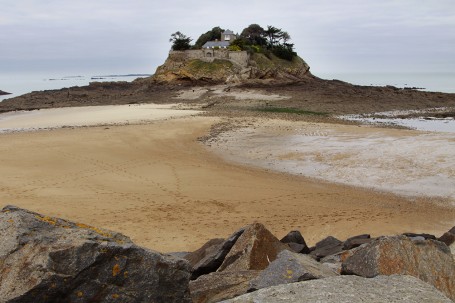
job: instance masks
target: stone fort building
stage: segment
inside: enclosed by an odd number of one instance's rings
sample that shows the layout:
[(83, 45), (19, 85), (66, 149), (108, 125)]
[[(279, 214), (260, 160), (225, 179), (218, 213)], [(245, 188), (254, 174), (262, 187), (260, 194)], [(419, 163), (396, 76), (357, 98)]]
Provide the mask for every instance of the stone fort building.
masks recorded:
[(175, 51), (170, 51), (170, 55), (175, 58), (179, 56), (181, 60), (187, 60), (198, 59), (207, 62), (212, 62), (216, 59), (228, 60), (229, 61), (244, 68), (248, 66), (249, 58), (249, 54), (245, 51), (232, 51), (228, 50), (229, 44), (237, 38), (237, 37), (231, 30), (227, 30), (221, 33), (221, 40), (209, 41), (204, 44), (201, 49), (197, 50)]

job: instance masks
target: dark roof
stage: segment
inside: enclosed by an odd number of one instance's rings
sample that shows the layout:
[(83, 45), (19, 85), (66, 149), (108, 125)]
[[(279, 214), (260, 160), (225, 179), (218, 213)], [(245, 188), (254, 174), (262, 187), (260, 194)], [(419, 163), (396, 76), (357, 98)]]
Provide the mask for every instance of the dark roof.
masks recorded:
[(231, 30), (227, 29), (227, 30), (222, 33), (222, 34), (226, 35), (226, 34), (230, 35), (234, 34)]
[(208, 41), (201, 47), (203, 48), (207, 48), (218, 47), (222, 48), (227, 47), (231, 44), (230, 43), (229, 41)]

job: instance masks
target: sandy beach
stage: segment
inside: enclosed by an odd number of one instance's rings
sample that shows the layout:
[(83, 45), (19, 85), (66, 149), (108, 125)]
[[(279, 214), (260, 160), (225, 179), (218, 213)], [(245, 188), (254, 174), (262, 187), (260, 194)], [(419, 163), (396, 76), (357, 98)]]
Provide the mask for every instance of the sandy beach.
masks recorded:
[(157, 105), (159, 104), (135, 104), (131, 105), (113, 105), (55, 108), (42, 110), (22, 111), (15, 111), (0, 114), (0, 132), (23, 131), (58, 128), (63, 127), (73, 127), (103, 125), (124, 124), (136, 124), (144, 122), (191, 115), (199, 113), (199, 111), (189, 110), (186, 111), (174, 109), (175, 104)]
[(239, 228), (255, 221), (263, 223), (276, 235), (282, 236), (292, 229), (299, 229), (311, 245), (329, 234), (343, 239), (354, 234), (367, 233), (375, 235), (405, 232), (432, 232), (438, 235), (454, 225), (455, 212), (453, 208), (434, 203), (430, 200), (417, 198), (410, 199), (392, 194), (292, 175), (229, 162), (197, 139), (206, 135), (214, 124), (220, 122), (222, 118), (197, 116), (170, 119), (163, 118), (136, 125), (116, 125), (81, 128), (69, 128), (0, 134), (0, 199), (2, 206), (12, 204), (48, 215), (60, 217), (122, 232), (139, 244), (162, 252), (195, 250), (211, 238), (227, 236)]

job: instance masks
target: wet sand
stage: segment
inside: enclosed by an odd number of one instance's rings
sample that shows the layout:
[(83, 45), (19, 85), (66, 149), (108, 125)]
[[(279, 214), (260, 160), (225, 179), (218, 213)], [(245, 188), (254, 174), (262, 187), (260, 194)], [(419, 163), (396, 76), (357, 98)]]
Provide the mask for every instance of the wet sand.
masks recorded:
[(257, 119), (254, 124), (222, 133), (212, 145), (212, 149), (230, 161), (315, 178), (331, 182), (361, 187), (408, 196), (412, 198), (421, 198), (455, 207), (455, 133), (448, 133), (374, 127), (370, 125), (349, 125), (288, 121), (272, 119)]
[(276, 236), (282, 236), (290, 230), (299, 229), (311, 245), (329, 234), (342, 239), (356, 234), (369, 233), (373, 235), (390, 234), (409, 231), (441, 234), (454, 224), (455, 210), (417, 199), (412, 201), (403, 197), (281, 173), (230, 163), (210, 150), (196, 139), (207, 134), (213, 124), (219, 122), (219, 118), (203, 117), (190, 117), (155, 121), (142, 125), (111, 126), (0, 134), (0, 199), (2, 206), (12, 204), (48, 215), (60, 217), (121, 232), (131, 237), (136, 243), (162, 252), (195, 250), (210, 238), (227, 236), (244, 225), (257, 221), (264, 223)]

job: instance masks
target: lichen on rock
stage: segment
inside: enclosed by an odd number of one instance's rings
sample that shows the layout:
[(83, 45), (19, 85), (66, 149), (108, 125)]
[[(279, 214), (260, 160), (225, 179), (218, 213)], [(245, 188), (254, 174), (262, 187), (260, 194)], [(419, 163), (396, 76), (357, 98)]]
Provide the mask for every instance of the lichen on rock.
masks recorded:
[(119, 233), (61, 219), (45, 216), (12, 206), (7, 206), (0, 213), (0, 238), (2, 242), (0, 249), (0, 302), (113, 302), (114, 298), (117, 302), (190, 302), (189, 286), (190, 268), (186, 261), (168, 256), (136, 246), (129, 238)]
[(257, 79), (287, 80), (296, 81), (300, 79), (311, 77), (310, 68), (306, 62), (301, 58), (295, 55), (291, 61), (278, 58), (272, 54), (267, 55), (260, 53), (256, 53), (250, 54), (245, 51), (210, 50), (208, 54), (203, 50), (188, 50), (186, 51), (171, 51), (164, 64), (158, 67), (153, 77), (153, 81), (162, 82), (193, 81), (201, 81), (211, 83), (235, 83)]

